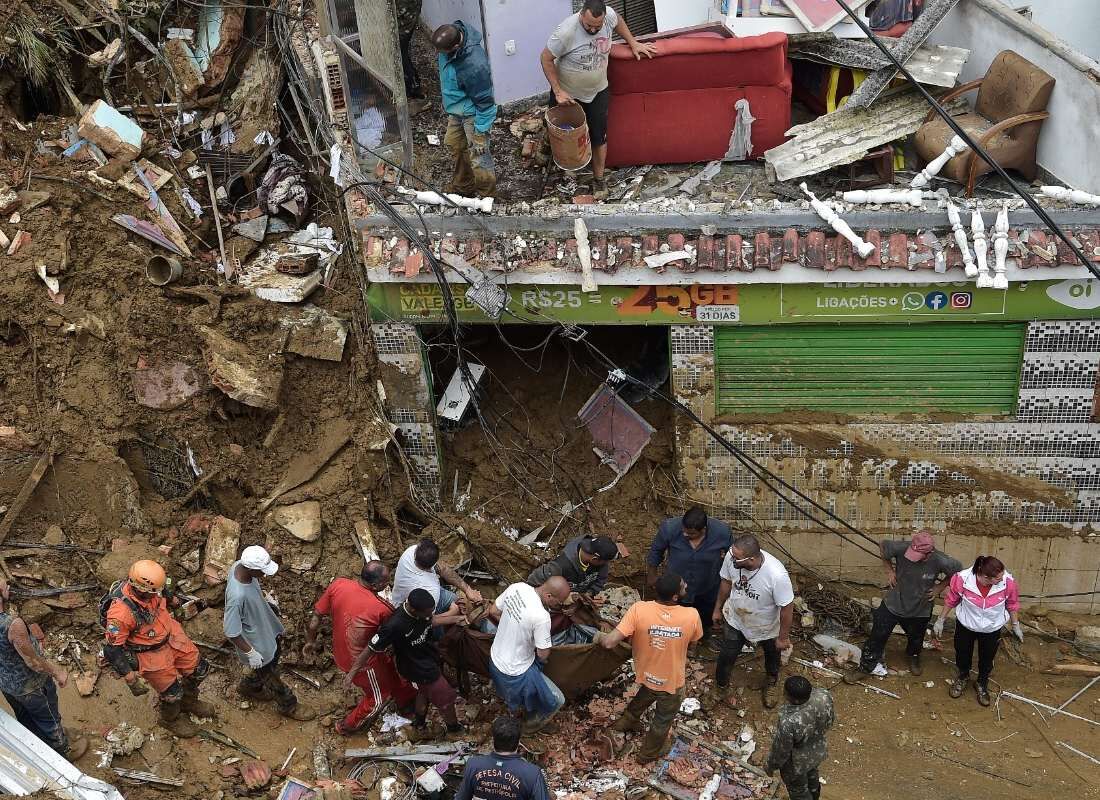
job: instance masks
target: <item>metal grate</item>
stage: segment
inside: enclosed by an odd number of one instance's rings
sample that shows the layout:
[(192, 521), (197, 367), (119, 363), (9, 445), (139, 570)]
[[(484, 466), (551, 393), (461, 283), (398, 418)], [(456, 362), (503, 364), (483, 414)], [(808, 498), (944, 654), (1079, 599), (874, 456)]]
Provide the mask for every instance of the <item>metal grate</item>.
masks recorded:
[[(607, 4), (615, 10), (626, 22), (632, 33), (636, 36), (640, 36), (658, 32), (657, 25), (654, 0), (613, 0)], [(583, 0), (571, 0), (574, 13), (579, 12), (583, 4)]]

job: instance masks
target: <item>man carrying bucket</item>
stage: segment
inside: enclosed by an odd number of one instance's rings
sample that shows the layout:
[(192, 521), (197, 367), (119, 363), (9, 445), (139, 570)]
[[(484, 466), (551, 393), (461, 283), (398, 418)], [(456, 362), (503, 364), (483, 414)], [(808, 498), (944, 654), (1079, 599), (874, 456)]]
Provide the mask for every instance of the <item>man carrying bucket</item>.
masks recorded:
[(466, 196), (492, 196), (496, 185), (495, 167), (490, 150), (490, 131), (497, 114), (492, 78), (487, 54), (482, 46), (482, 35), (478, 30), (459, 21), (441, 26), (433, 32), (432, 43), (437, 51), (443, 107), (450, 116), (444, 142), (456, 161), (455, 171), (447, 191)]
[(618, 34), (628, 45), (636, 58), (653, 57), (657, 51), (654, 45), (638, 43), (624, 20), (602, 0), (585, 0), (581, 11), (565, 19), (555, 30), (541, 56), (541, 63), (551, 88), (550, 107), (577, 103), (585, 112), (592, 147), (593, 195), (598, 201), (608, 199), (608, 189), (604, 173), (607, 150), (607, 122), (610, 96), (607, 73), (613, 33)]

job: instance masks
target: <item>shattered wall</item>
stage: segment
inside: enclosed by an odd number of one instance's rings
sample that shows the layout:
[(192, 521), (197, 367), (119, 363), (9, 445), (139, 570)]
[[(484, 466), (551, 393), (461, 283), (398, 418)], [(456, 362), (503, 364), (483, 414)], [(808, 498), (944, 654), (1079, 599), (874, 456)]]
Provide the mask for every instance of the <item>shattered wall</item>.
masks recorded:
[[(1013, 420), (992, 422), (854, 422), (819, 414), (789, 414), (767, 424), (729, 423), (716, 416), (713, 328), (672, 326), (672, 385), (675, 395), (738, 447), (822, 505), (875, 538), (908, 536), (915, 528), (931, 527), (941, 547), (965, 563), (980, 553), (996, 553), (1023, 584), (1023, 593), (1045, 598), (1042, 605), (1094, 613), (1093, 597), (1049, 597), (1091, 592), (1096, 584), (1100, 541), (1090, 532), (1100, 528), (1100, 424), (1092, 422), (1093, 397), (1100, 365), (1100, 323), (1093, 321), (1036, 321), (1029, 324), (1016, 414)], [(681, 477), (694, 498), (726, 509), (731, 517), (747, 518), (773, 533), (795, 558), (810, 566), (849, 580), (880, 580), (878, 560), (836, 536), (822, 531), (764, 486), (701, 429), (681, 418), (675, 435)]]
[(416, 327), (408, 324), (374, 322), (371, 328), (385, 394), (383, 402), (388, 421), (397, 427), (403, 451), (409, 461), (410, 481), (415, 491), (419, 492), (421, 502), (431, 507), (437, 507), (441, 482), (440, 453), (434, 419), (434, 410), (427, 367)]

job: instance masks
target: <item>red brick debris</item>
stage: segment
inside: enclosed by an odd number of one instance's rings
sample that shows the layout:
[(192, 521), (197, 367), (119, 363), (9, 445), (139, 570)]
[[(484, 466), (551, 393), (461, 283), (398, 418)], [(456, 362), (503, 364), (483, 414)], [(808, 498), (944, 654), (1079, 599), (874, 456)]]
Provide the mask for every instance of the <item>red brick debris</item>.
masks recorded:
[[(682, 273), (775, 270), (794, 263), (828, 272), (843, 268), (862, 270), (904, 268), (914, 272), (935, 270), (935, 257), (930, 247), (913, 232), (884, 233), (877, 230), (862, 231), (863, 238), (877, 246), (865, 260), (857, 256), (848, 240), (819, 230), (802, 233), (792, 228), (785, 231), (710, 236), (679, 233), (626, 236), (591, 235), (593, 269), (612, 275), (621, 267), (645, 267), (644, 257), (660, 253), (686, 251), (693, 255), (652, 270), (658, 273), (674, 268)], [(510, 234), (495, 237), (443, 238), (440, 251), (459, 254), (472, 265), (484, 271), (544, 271), (549, 268), (581, 272), (576, 239)], [(364, 258), (368, 268), (387, 266), (391, 273), (411, 278), (431, 270), (415, 246), (404, 238), (363, 232)], [(1017, 232), (1009, 231), (1009, 258), (1016, 258), (1022, 269), (1077, 265), (1077, 261), (1069, 247), (1043, 231)], [(946, 259), (948, 273), (964, 271), (962, 256), (949, 231), (936, 234)], [(1070, 235), (1088, 255), (1100, 258), (1100, 229), (1070, 231)], [(994, 260), (991, 247), (988, 259), (991, 270)]]

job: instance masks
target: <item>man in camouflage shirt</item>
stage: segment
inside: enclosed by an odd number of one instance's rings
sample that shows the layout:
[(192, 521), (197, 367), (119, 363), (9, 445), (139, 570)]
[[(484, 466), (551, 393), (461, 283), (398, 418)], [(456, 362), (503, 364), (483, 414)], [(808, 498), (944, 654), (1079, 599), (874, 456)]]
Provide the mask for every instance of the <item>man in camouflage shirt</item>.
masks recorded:
[(418, 73), (412, 58), (412, 40), (420, 23), (423, 0), (396, 0), (397, 21), (406, 93), (412, 111), (417, 112), (426, 107), (425, 98)]
[(768, 776), (778, 769), (787, 788), (790, 800), (818, 800), (820, 793), (818, 766), (827, 757), (826, 733), (836, 721), (831, 694), (825, 689), (814, 689), (805, 677), (793, 676), (785, 681), (784, 690), (787, 703), (779, 709), (779, 720), (765, 768)]

